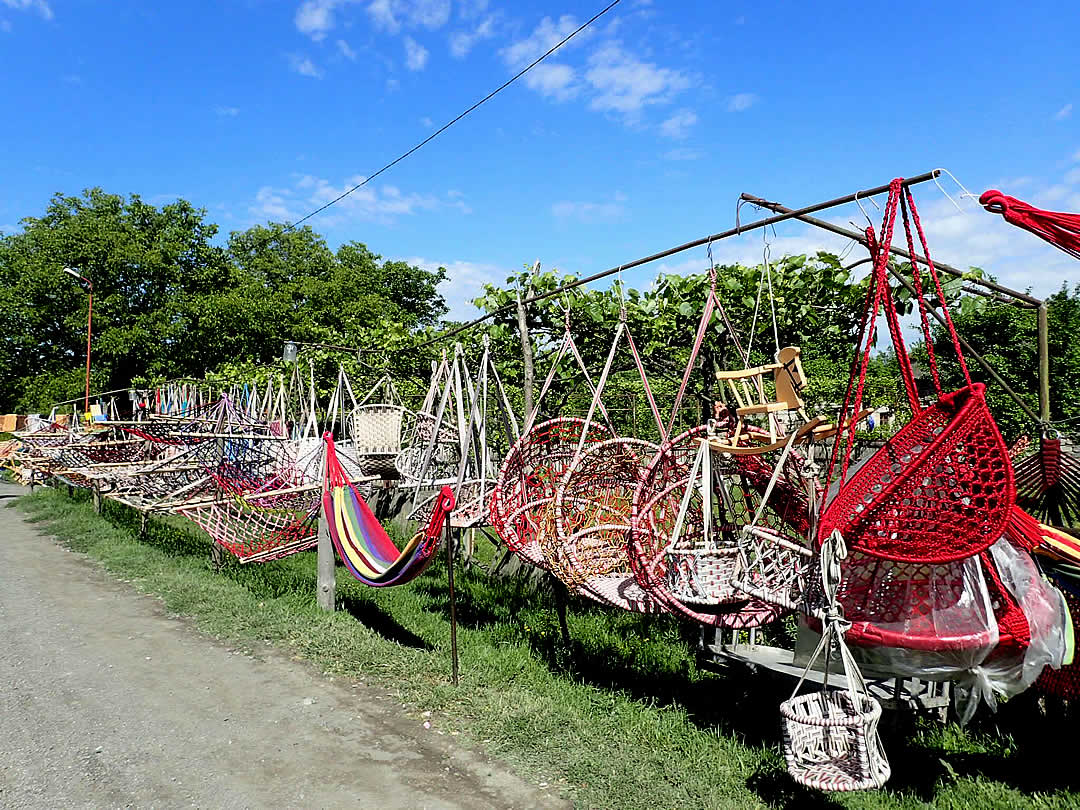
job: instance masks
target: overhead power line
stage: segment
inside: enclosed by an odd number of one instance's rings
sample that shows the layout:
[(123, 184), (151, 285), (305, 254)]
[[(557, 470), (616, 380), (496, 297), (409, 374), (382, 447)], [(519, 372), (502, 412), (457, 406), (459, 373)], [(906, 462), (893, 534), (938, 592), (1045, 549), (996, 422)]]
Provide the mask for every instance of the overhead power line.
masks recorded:
[(576, 36), (619, 4), (622, 0), (613, 0), (604, 8), (508, 80), (410, 149), (386, 164), (381, 168), (337, 197), (309, 213), (291, 225), (287, 225), (285, 230), (289, 231), (334, 205), (344, 199), (420, 149), (522, 77)]

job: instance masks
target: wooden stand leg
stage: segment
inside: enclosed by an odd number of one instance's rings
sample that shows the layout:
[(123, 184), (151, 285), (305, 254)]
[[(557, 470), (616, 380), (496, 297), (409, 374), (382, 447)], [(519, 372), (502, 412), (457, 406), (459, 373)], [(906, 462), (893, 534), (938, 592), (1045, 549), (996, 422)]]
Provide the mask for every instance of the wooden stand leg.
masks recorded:
[(334, 550), (325, 516), (320, 514), (318, 533), (317, 562), (317, 599), (319, 607), (330, 612), (335, 610), (336, 587)]

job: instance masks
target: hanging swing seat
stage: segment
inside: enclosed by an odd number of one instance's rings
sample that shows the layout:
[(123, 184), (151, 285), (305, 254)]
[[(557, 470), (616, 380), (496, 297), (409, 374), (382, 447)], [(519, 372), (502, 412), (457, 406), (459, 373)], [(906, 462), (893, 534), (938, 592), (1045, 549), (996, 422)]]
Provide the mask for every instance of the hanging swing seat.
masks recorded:
[[(808, 418), (803, 395), (807, 381), (801, 362), (801, 348), (788, 345), (778, 351), (776, 363), (750, 368), (716, 372), (716, 379), (731, 393), (734, 416), (734, 429), (710, 435), (709, 440), (715, 450), (733, 454), (760, 454), (782, 449), (792, 437), (779, 428), (779, 414), (794, 413), (803, 423), (796, 429), (794, 443), (800, 444), (827, 439), (841, 430), (866, 418), (873, 409), (862, 410), (837, 426), (820, 416)], [(749, 431), (745, 418), (755, 416), (767, 416), (764, 431)]]
[(322, 507), (332, 541), (340, 558), (355, 579), (373, 587), (383, 587), (404, 584), (418, 577), (433, 560), (447, 516), (454, 508), (454, 496), (449, 487), (444, 487), (426, 528), (415, 534), (403, 548), (398, 549), (368, 505), (349, 481), (337, 457), (332, 436), (328, 433), (324, 437), (326, 444), (326, 489), (322, 497)]
[(396, 475), (394, 462), (401, 449), (402, 426), (407, 412), (405, 408), (394, 404), (374, 403), (357, 406), (352, 413), (352, 434), (354, 443), (354, 452), (361, 467), (366, 474), (379, 475), (384, 477)]
[(920, 413), (855, 472), (826, 507), (821, 519), (819, 538), (838, 529), (854, 551), (893, 561), (945, 563), (970, 557), (990, 547), (1002, 536), (1015, 498), (1015, 486), (1008, 451), (987, 406), (982, 383), (976, 383), (943, 396)]

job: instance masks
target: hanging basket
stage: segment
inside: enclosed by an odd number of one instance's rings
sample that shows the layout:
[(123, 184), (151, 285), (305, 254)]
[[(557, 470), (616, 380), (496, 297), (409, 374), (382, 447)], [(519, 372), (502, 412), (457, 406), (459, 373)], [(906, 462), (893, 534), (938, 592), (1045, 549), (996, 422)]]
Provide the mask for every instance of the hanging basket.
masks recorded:
[(983, 384), (976, 383), (944, 396), (921, 412), (856, 471), (827, 506), (820, 521), (819, 540), (836, 530), (840, 531), (853, 551), (894, 562), (942, 564), (966, 558), (985, 550), (1002, 536), (1016, 493), (1008, 451), (986, 405)]
[[(841, 562), (848, 554), (844, 541), (838, 532), (833, 532), (824, 541), (817, 559), (816, 591), (818, 598), (810, 603), (810, 610), (824, 621), (824, 631), (789, 699), (780, 705), (783, 735), (783, 751), (789, 773), (799, 783), (819, 790), (848, 791), (878, 788), (886, 782), (891, 772), (878, 732), (881, 705), (868, 693), (864, 679), (845, 641), (845, 632), (850, 625), (841, 612), (837, 598), (837, 588), (841, 580)], [(823, 657), (824, 661), (824, 687), (820, 692), (798, 695), (813, 665)], [(844, 686), (829, 688), (830, 660), (834, 646), (839, 655), (845, 682)]]
[[(732, 481), (730, 502), (714, 500), (708, 541), (704, 526), (705, 518), (700, 491), (691, 491), (685, 509), (681, 509), (689, 490), (700, 490), (700, 480), (694, 469), (701, 442), (708, 437), (707, 427), (696, 427), (663, 445), (649, 464), (635, 494), (629, 551), (634, 573), (642, 587), (673, 612), (707, 626), (743, 629), (770, 623), (790, 610), (735, 589), (739, 563), (737, 542), (742, 526), (750, 524), (773, 473), (767, 456), (727, 456), (722, 473)], [(793, 452), (788, 458), (761, 522), (795, 541), (807, 530), (808, 502), (798, 477), (801, 461)], [(684, 513), (683, 525), (676, 531), (680, 510)], [(680, 565), (682, 572), (671, 570)]]
[(813, 552), (773, 529), (758, 527), (745, 527), (740, 535), (738, 542), (739, 565), (733, 579), (735, 588), (745, 594), (792, 611), (802, 608), (806, 575), (813, 559)]
[(841, 689), (834, 689), (797, 696), (780, 704), (783, 736), (783, 751), (788, 771), (796, 782), (814, 789), (832, 791), (850, 791), (878, 788), (885, 784), (891, 772), (877, 729), (881, 714), (881, 705), (872, 696)]
[(385, 477), (396, 476), (395, 460), (401, 449), (402, 426), (407, 410), (400, 406), (389, 404), (364, 404), (354, 409), (352, 416), (352, 451), (364, 474)]
[(746, 600), (746, 594), (734, 585), (742, 572), (739, 550), (735, 543), (707, 548), (673, 548), (665, 553), (666, 582), (669, 592), (679, 601), (688, 605), (712, 605), (727, 604)]

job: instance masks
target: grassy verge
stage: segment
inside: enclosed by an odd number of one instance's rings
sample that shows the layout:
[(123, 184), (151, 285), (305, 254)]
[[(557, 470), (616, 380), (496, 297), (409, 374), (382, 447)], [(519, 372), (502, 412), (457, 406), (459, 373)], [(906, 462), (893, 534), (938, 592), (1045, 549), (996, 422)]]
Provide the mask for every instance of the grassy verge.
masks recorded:
[(191, 617), (203, 631), (236, 644), (270, 642), (335, 674), (382, 685), (397, 693), (415, 715), (431, 710), (434, 729), (457, 732), (534, 778), (562, 790), (580, 806), (603, 808), (737, 808), (752, 807), (949, 808), (1080, 807), (1080, 777), (1071, 761), (1073, 725), (1065, 713), (1038, 714), (1031, 703), (1011, 702), (989, 726), (971, 731), (914, 722), (887, 730), (885, 742), (895, 774), (887, 789), (852, 795), (827, 795), (801, 789), (788, 779), (777, 751), (780, 703), (792, 685), (740, 672), (718, 675), (697, 667), (690, 640), (697, 631), (668, 617), (641, 617), (574, 602), (568, 611), (571, 645), (563, 644), (550, 598), (469, 569), (457, 572), (462, 687), (450, 686), (449, 630), (445, 567), (437, 564), (410, 586), (377, 590), (358, 585), (339, 567), (338, 592), (342, 610), (330, 615), (319, 611), (314, 602), (315, 554), (308, 553), (260, 566), (227, 565), (219, 572), (209, 566), (207, 538), (185, 520), (151, 520), (144, 540), (137, 540), (138, 516), (111, 502), (98, 517), (87, 501), (44, 488), (16, 503), (29, 517), (71, 549), (84, 552), (142, 591), (158, 595), (170, 611)]

